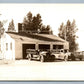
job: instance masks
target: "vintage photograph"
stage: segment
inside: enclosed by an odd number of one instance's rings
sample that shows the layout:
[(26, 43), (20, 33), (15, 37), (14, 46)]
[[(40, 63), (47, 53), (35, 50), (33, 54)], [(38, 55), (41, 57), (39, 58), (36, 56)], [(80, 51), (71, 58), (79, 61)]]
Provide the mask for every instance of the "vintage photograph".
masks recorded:
[(0, 81), (27, 81), (84, 81), (84, 46), (83, 48), (84, 43), (83, 39), (84, 31), (84, 4), (40, 4), (42, 3), (36, 4), (25, 4), (18, 4), (13, 3), (9, 4), (0, 4)]

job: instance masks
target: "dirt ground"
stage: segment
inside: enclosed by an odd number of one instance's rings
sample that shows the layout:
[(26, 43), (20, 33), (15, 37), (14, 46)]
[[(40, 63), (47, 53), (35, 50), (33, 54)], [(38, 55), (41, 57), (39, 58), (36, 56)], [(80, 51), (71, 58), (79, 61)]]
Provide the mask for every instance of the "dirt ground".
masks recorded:
[(0, 59), (0, 80), (6, 80), (6, 81), (8, 80), (12, 81), (10, 80), (17, 81), (74, 81), (72, 80), (79, 81), (84, 81), (84, 61), (65, 61), (67, 62), (63, 61), (47, 62), (42, 63), (39, 61), (34, 60), (30, 61), (26, 60), (21, 60), (11, 61), (13, 62), (9, 61), (3, 61), (2, 63)]

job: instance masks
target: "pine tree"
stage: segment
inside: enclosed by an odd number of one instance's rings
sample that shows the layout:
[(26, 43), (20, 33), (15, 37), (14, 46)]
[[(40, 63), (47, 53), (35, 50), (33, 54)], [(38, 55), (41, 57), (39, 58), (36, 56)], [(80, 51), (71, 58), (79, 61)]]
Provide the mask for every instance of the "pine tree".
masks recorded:
[(77, 39), (76, 33), (78, 29), (77, 28), (75, 22), (75, 21), (74, 19), (72, 23), (68, 20), (65, 26), (63, 23), (60, 25), (58, 36), (62, 38), (63, 39), (64, 39), (69, 42), (69, 48), (71, 52), (73, 52), (77, 50), (78, 48), (78, 44), (76, 42), (76, 37)]
[(34, 17), (30, 11), (26, 16), (26, 18), (25, 16), (23, 22), (24, 26), (24, 30), (28, 31), (26, 32), (37, 33), (49, 34), (53, 34), (52, 30), (51, 29), (50, 25), (44, 26), (42, 23), (42, 19), (40, 14), (39, 13), (35, 16)]
[(65, 37), (65, 27), (63, 22), (60, 26), (61, 27), (57, 29), (59, 30), (58, 36), (62, 38), (63, 39), (65, 39), (64, 35)]
[(9, 32), (14, 32), (15, 30), (14, 22), (13, 18), (9, 24), (8, 29)]
[(37, 15), (33, 17), (33, 22), (32, 20), (33, 25), (32, 26), (33, 30), (37, 32), (38, 34), (38, 29), (39, 31), (42, 25), (41, 21), (42, 22), (41, 16), (42, 15), (38, 14)]
[(25, 16), (23, 22), (24, 26), (24, 30), (29, 31), (33, 30), (32, 29), (32, 18), (33, 20), (32, 13), (30, 11), (26, 16), (26, 18)]

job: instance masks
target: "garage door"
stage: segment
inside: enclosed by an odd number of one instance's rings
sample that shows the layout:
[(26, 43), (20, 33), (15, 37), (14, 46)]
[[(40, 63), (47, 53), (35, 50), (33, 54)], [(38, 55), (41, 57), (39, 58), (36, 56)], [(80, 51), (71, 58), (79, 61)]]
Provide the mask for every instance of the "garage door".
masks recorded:
[(35, 44), (23, 44), (22, 46), (23, 58), (24, 59), (26, 59), (27, 54), (26, 53), (26, 49), (35, 49)]

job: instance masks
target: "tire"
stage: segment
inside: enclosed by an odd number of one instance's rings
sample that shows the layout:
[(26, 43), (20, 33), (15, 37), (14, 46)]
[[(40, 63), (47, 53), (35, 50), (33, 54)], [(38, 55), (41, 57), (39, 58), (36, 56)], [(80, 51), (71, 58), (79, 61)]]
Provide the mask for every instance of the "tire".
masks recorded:
[(53, 54), (51, 60), (54, 61), (55, 61), (55, 56)]
[(75, 61), (75, 56), (74, 56), (70, 59), (73, 61)]
[(78, 58), (80, 59), (81, 62), (82, 60), (82, 58)]
[(31, 54), (28, 54), (28, 60), (32, 60), (32, 58)]
[(41, 62), (45, 62), (45, 57), (42, 55), (40, 58), (40, 60)]
[(64, 61), (67, 61), (68, 60), (66, 56), (64, 56)]

